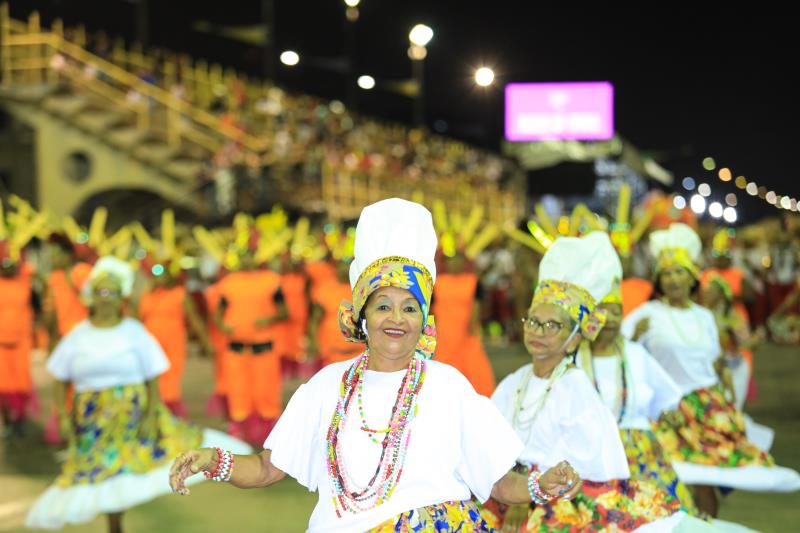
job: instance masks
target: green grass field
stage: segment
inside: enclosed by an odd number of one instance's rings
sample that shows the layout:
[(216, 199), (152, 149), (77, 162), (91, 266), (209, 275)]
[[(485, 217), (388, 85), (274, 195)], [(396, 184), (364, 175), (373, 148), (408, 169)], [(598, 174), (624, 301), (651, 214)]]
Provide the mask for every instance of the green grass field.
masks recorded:
[[(304, 531), (316, 497), (291, 480), (286, 480), (272, 487), (248, 491), (207, 483), (194, 487), (189, 497), (168, 495), (133, 509), (125, 514), (125, 527), (128, 532), (218, 532), (231, 533), (270, 532), (291, 533)], [(745, 408), (754, 419), (775, 429), (776, 436), (773, 453), (779, 464), (800, 470), (800, 349), (765, 345), (756, 352), (756, 375), (760, 393), (758, 400)], [(32, 501), (51, 481), (58, 471), (54, 450), (43, 445), (41, 439), (41, 426), (31, 427), (24, 441), (16, 442), (0, 441), (0, 531), (22, 532), (25, 512)], [(748, 526), (766, 533), (800, 531), (800, 494), (762, 494), (736, 491), (723, 499), (720, 518)], [(219, 421), (204, 419), (202, 411), (211, 388), (211, 363), (207, 360), (189, 359), (185, 384), (185, 396), (194, 420), (209, 427), (223, 428)], [(520, 347), (506, 349), (489, 349), (497, 376), (504, 376), (526, 362), (527, 358)], [(50, 392), (49, 382), (40, 361), (35, 364), (35, 374), (43, 404), (47, 405)], [(105, 519), (99, 518), (89, 524), (64, 528), (66, 532), (105, 532)], [(297, 384), (289, 383), (286, 388), (287, 397)]]

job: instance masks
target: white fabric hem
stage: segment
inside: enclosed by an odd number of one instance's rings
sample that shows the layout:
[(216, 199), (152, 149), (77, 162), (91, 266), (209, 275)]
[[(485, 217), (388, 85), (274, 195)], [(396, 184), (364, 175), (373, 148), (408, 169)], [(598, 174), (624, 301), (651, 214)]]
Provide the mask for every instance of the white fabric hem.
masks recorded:
[(771, 449), (774, 439), (775, 433), (773, 429), (764, 425), (757, 423), (747, 414), (743, 414), (745, 425), (745, 432), (747, 440), (754, 444), (760, 449), (767, 452)]
[(715, 519), (710, 523), (704, 521), (689, 515), (683, 511), (680, 511), (667, 518), (661, 519), (644, 525), (636, 529), (635, 532), (640, 533), (665, 533), (669, 532), (678, 533), (760, 533), (745, 526), (725, 521)]
[[(52, 485), (35, 501), (26, 518), (25, 527), (37, 529), (60, 529), (66, 524), (80, 524), (92, 521), (98, 514), (120, 512), (163, 495), (171, 492), (168, 481), (171, 462), (145, 474), (122, 474), (96, 484), (86, 484), (63, 488)], [(218, 446), (237, 454), (247, 454), (253, 450), (245, 443), (224, 433), (210, 429), (204, 429), (202, 447)], [(204, 476), (196, 475), (187, 480), (187, 485), (193, 485), (205, 480)]]
[(772, 467), (756, 466), (730, 467), (721, 467), (682, 462), (674, 462), (673, 466), (680, 480), (686, 484), (710, 485), (759, 492), (775, 492), (786, 493), (800, 490), (800, 474), (796, 471), (789, 468), (777, 466)]

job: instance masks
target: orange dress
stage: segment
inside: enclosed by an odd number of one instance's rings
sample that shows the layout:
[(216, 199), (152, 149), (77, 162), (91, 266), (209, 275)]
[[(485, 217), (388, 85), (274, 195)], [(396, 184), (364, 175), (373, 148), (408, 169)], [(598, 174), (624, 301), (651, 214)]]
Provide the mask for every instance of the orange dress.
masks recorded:
[(264, 419), (277, 419), (281, 412), (280, 354), (274, 347), (279, 338), (279, 325), (261, 326), (256, 325), (257, 319), (276, 315), (278, 311), (274, 296), (280, 288), (280, 275), (267, 270), (232, 272), (219, 282), (220, 303), (224, 299), (226, 306), (223, 318), (224, 324), (234, 330), (228, 337), (229, 344), (224, 358), (229, 414), (232, 421), (240, 422), (255, 414)]
[(312, 293), (316, 290), (320, 283), (327, 281), (336, 279), (336, 267), (331, 261), (316, 261), (314, 262), (306, 263), (305, 268), (304, 268), (310, 284)]
[(181, 400), (181, 384), (185, 368), (187, 344), (186, 316), (184, 307), (187, 294), (185, 287), (178, 285), (173, 287), (156, 287), (142, 295), (139, 305), (139, 317), (145, 327), (158, 341), (165, 353), (170, 364), (170, 368), (159, 377), (159, 387), (162, 399), (166, 403), (177, 402)]
[(59, 335), (63, 337), (75, 326), (88, 317), (88, 309), (80, 299), (80, 289), (88, 279), (92, 266), (87, 263), (78, 263), (69, 270), (57, 270), (51, 273), (48, 280), (48, 284), (56, 317), (57, 327)]
[(314, 287), (312, 295), (314, 302), (321, 307), (323, 314), (317, 330), (317, 343), (322, 361), (324, 365), (348, 360), (362, 353), (365, 348), (364, 344), (347, 342), (341, 332), (338, 320), (338, 314), (340, 305), (343, 300), (351, 301), (352, 297), (352, 291), (349, 283), (340, 282), (335, 276), (323, 280)]
[(214, 369), (215, 383), (214, 394), (218, 396), (226, 396), (226, 386), (227, 386), (224, 374), (224, 356), (228, 345), (227, 337), (223, 332), (219, 330), (213, 319), (213, 317), (218, 307), (221, 295), (219, 289), (220, 280), (211, 285), (203, 292), (206, 300), (207, 318), (207, 334), (214, 351)]
[(653, 293), (654, 287), (650, 281), (644, 279), (631, 277), (632, 278), (625, 278), (621, 283), (621, 288), (623, 312), (623, 317), (627, 316), (635, 309), (649, 300)]
[(306, 292), (308, 280), (302, 273), (290, 272), (281, 276), (281, 286), (290, 319), (280, 326), (282, 339), (281, 346), (281, 354), (290, 360), (299, 361), (303, 359), (304, 349), (302, 341), (308, 326), (309, 312), (308, 298)]
[[(744, 271), (734, 267), (730, 267), (725, 269), (710, 268), (703, 271), (700, 281), (702, 287), (706, 287), (707, 285), (714, 276), (720, 276), (727, 282), (731, 289), (733, 295), (735, 299), (741, 298), (743, 291), (745, 275)], [(734, 306), (737, 311), (749, 320), (749, 314), (744, 304), (740, 301), (735, 301)]]
[(31, 301), (33, 269), (23, 263), (18, 274), (12, 278), (0, 277), (0, 350), (0, 398), (6, 406), (9, 406), (8, 400), (13, 397), (17, 399), (12, 407), (20, 420), (24, 415), (24, 403), (31, 394), (33, 389), (30, 369), (31, 363), (30, 357), (33, 346), (33, 333), (34, 313)]
[(479, 336), (470, 333), (478, 279), (475, 274), (467, 272), (459, 274), (438, 274), (434, 289), (434, 304), (432, 312), (435, 318), (437, 333), (437, 344), (434, 359), (455, 367), (468, 379), (479, 394), (490, 396), (496, 387), (496, 379), (487, 355), (483, 347)]
[[(64, 337), (77, 325), (88, 318), (88, 309), (80, 299), (80, 292), (83, 285), (87, 282), (92, 269), (92, 264), (80, 262), (68, 270), (57, 270), (51, 273), (48, 279), (49, 295), (48, 304), (55, 313), (57, 330), (60, 337)], [(48, 443), (53, 444), (61, 443), (62, 439), (59, 433), (58, 424), (55, 408), (53, 408), (51, 415), (46, 424), (44, 440)], [(67, 405), (71, 407), (73, 393), (70, 385), (67, 397)]]

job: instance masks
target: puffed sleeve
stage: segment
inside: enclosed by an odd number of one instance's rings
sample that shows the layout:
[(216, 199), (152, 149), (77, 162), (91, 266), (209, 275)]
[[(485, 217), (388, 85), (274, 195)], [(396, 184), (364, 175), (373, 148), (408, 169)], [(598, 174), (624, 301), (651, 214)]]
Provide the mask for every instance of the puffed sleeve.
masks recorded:
[(47, 361), (47, 370), (59, 381), (72, 381), (72, 364), (74, 353), (74, 330), (73, 333), (63, 337), (57, 345)]
[(319, 434), (321, 407), (318, 396), (313, 391), (315, 385), (311, 382), (300, 386), (294, 394), (263, 446), (266, 449), (271, 450), (271, 461), (273, 465), (313, 492), (317, 489), (320, 476), (324, 469), (324, 456), (321, 451), (322, 441)]
[(465, 483), (480, 502), (488, 500), (494, 484), (512, 468), (524, 448), (523, 444), (509, 423), (490, 399), (476, 393), (465, 377), (458, 374), (458, 378), (464, 382), (457, 382), (456, 393), (460, 395), (459, 408), (461, 435), (461, 460), (455, 474)]

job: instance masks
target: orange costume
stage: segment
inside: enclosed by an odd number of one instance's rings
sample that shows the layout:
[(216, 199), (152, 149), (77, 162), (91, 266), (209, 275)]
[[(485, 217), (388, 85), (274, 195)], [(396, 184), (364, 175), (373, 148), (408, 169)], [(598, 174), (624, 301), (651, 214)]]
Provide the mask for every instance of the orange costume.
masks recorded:
[(330, 261), (323, 260), (310, 262), (305, 265), (305, 269), (313, 291), (321, 282), (336, 278), (336, 266)]
[(138, 311), (139, 317), (145, 327), (158, 341), (165, 353), (170, 364), (169, 369), (159, 376), (159, 387), (162, 399), (175, 414), (186, 415), (181, 400), (181, 384), (185, 367), (187, 344), (187, 336), (185, 306), (187, 295), (186, 289), (181, 284), (171, 287), (155, 287), (142, 295)]
[(470, 332), (478, 282), (477, 275), (466, 272), (457, 274), (442, 273), (438, 275), (435, 283), (432, 313), (436, 321), (437, 341), (435, 360), (448, 364), (456, 368), (468, 379), (479, 394), (490, 396), (496, 387), (496, 380), (490, 363), (479, 336)]
[(308, 325), (309, 313), (308, 297), (306, 291), (308, 280), (301, 272), (288, 272), (281, 277), (281, 287), (285, 300), (289, 317), (288, 321), (281, 325), (282, 333), (281, 352), (288, 360), (299, 361), (303, 358), (305, 350), (302, 341)]
[(63, 337), (74, 327), (88, 317), (88, 310), (80, 298), (80, 289), (88, 279), (93, 265), (81, 262), (76, 264), (70, 270), (56, 270), (51, 273), (48, 280), (48, 285), (56, 318), (58, 334)]
[(626, 278), (621, 282), (621, 289), (623, 309), (623, 317), (627, 316), (635, 309), (650, 299), (654, 290), (653, 284), (648, 280), (632, 277)]
[(280, 324), (274, 323), (265, 327), (256, 323), (259, 319), (276, 316), (279, 312), (281, 276), (269, 270), (232, 272), (219, 282), (219, 304), (223, 310), (223, 324), (232, 330), (228, 336), (228, 344), (223, 361), (226, 381), (229, 412), (234, 434), (240, 433), (243, 421), (250, 419), (248, 441), (262, 443), (266, 435), (253, 435), (253, 425), (257, 425), (268, 433), (281, 411), (280, 353), (276, 349), (276, 344), (279, 340)]
[[(88, 279), (92, 269), (92, 265), (85, 262), (79, 262), (70, 269), (62, 269), (53, 271), (48, 278), (49, 298), (49, 306), (55, 313), (57, 335), (64, 338), (76, 325), (88, 318), (88, 309), (80, 299), (80, 293), (81, 289)], [(59, 432), (57, 416), (54, 408), (45, 425), (44, 439), (47, 444), (59, 444), (63, 442)], [(67, 399), (68, 405), (71, 405), (72, 397), (72, 389), (70, 388)]]
[(364, 344), (348, 342), (343, 336), (339, 325), (338, 314), (340, 305), (343, 300), (351, 301), (353, 293), (349, 283), (339, 281), (335, 275), (325, 278), (316, 284), (312, 292), (313, 301), (322, 309), (322, 317), (318, 326), (316, 339), (322, 362), (326, 365), (351, 359), (364, 351)]
[(30, 369), (30, 357), (33, 346), (33, 333), (34, 311), (32, 305), (32, 284), (33, 270), (25, 263), (19, 263), (19, 273), (11, 277), (0, 276), (0, 351), (0, 405), (10, 416), (12, 421), (19, 422), (25, 418), (25, 408), (33, 390)]
[(749, 321), (749, 314), (745, 306), (740, 300), (743, 293), (745, 274), (743, 270), (733, 267), (723, 269), (713, 268), (706, 269), (701, 275), (700, 283), (702, 287), (706, 287), (710, 281), (715, 276), (721, 276), (728, 284), (734, 297), (734, 308)]
[[(227, 385), (224, 375), (224, 356), (227, 349), (227, 337), (217, 326), (213, 319), (219, 305), (220, 297), (220, 280), (211, 285), (203, 292), (206, 300), (207, 318), (206, 322), (207, 326), (207, 332), (209, 339), (214, 351), (214, 372), (215, 380), (214, 397), (216, 397), (216, 401), (222, 401), (226, 395)], [(207, 409), (207, 413), (213, 416), (219, 410), (215, 406), (215, 400), (213, 397), (209, 402)]]

